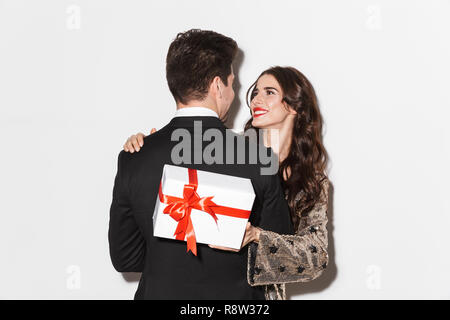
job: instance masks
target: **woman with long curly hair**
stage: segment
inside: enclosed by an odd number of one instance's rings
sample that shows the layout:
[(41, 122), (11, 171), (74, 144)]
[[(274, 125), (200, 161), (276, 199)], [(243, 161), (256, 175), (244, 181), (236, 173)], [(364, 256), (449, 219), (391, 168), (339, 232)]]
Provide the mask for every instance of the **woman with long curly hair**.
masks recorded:
[[(270, 130), (278, 130), (278, 147), (279, 173), (291, 213), (292, 221), (295, 227), (295, 235), (283, 235), (251, 226), (246, 231), (246, 237), (250, 237), (247, 272), (248, 283), (253, 286), (264, 285), (266, 300), (286, 300), (285, 283), (302, 282), (310, 281), (320, 276), (328, 264), (328, 248), (327, 217), (329, 181), (326, 172), (328, 156), (322, 141), (322, 120), (315, 92), (309, 80), (299, 71), (292, 67), (281, 67), (277, 66), (264, 70), (247, 92), (247, 103), (251, 110), (252, 118), (245, 124), (245, 130), (252, 128), (258, 130), (263, 129), (264, 145), (272, 146)], [(129, 136), (123, 150), (130, 152), (138, 151), (143, 144), (144, 133)]]

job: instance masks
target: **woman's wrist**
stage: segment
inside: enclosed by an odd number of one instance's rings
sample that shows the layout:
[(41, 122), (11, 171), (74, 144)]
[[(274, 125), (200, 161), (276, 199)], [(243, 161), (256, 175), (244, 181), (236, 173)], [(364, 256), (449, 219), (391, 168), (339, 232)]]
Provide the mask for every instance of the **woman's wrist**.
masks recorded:
[(259, 242), (260, 237), (260, 233), (262, 229), (261, 229), (258, 227), (254, 227), (254, 237), (253, 241), (257, 243)]

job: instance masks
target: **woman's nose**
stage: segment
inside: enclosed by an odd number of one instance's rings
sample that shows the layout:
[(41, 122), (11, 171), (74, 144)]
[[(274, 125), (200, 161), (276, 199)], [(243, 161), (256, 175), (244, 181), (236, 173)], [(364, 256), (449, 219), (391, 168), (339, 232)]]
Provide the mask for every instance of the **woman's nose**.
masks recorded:
[(259, 105), (263, 104), (263, 101), (260, 94), (257, 94), (253, 99), (253, 101), (255, 105)]

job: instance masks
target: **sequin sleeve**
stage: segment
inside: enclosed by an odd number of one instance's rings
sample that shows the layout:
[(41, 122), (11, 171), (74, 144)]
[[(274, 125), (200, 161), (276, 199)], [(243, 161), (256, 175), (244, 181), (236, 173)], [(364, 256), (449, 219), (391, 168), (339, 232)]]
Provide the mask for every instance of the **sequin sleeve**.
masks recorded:
[(328, 262), (328, 252), (327, 215), (329, 182), (325, 179), (320, 201), (316, 205), (306, 216), (300, 216), (299, 227), (295, 235), (284, 235), (265, 230), (261, 230), (259, 242), (250, 244), (248, 250), (248, 281), (251, 286), (296, 282), (306, 282), (315, 279), (321, 275), (326, 267)]

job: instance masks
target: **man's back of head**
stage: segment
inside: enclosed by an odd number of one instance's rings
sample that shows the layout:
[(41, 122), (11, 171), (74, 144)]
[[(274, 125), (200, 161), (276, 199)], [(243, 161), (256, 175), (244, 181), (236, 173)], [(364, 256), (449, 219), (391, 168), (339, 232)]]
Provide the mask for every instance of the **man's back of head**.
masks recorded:
[(230, 38), (213, 31), (207, 31), (196, 29), (192, 29), (178, 34), (170, 46), (168, 52), (166, 60), (166, 76), (169, 88), (179, 108), (192, 105), (199, 105), (199, 102), (203, 102), (206, 106), (211, 108), (219, 114), (227, 111), (234, 97), (234, 92), (232, 88), (232, 83), (234, 76), (232, 67), (232, 63), (237, 53), (238, 49), (236, 42)]

